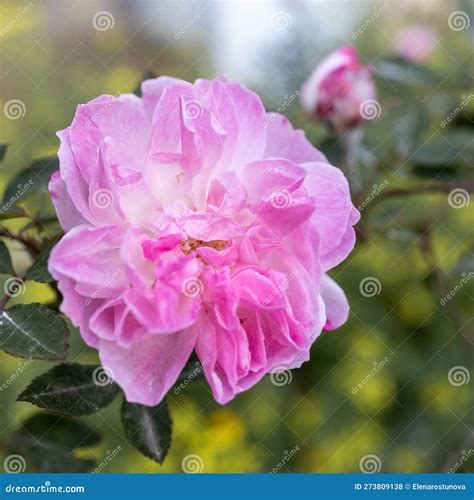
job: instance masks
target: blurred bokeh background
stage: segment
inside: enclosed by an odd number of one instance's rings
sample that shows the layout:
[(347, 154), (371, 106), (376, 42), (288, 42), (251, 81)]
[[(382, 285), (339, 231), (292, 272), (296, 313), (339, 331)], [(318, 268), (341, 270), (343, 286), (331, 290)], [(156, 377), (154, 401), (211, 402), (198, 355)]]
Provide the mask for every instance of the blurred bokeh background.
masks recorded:
[[(323, 334), (313, 346), (311, 361), (275, 383), (269, 377), (223, 408), (214, 402), (204, 381), (196, 381), (170, 398), (174, 427), (172, 450), (162, 467), (140, 455), (126, 443), (119, 421), (119, 398), (97, 415), (80, 418), (103, 436), (103, 440), (74, 451), (75, 456), (107, 461), (101, 472), (180, 472), (184, 458), (197, 454), (204, 472), (359, 472), (371, 460), (381, 472), (464, 472), (473, 469), (472, 355), (473, 327), (473, 212), (469, 194), (458, 206), (449, 203), (446, 194), (422, 192), (434, 184), (472, 181), (474, 95), (474, 2), (447, 0), (405, 0), (378, 2), (359, 0), (192, 1), (4, 0), (0, 6), (0, 143), (10, 144), (0, 171), (2, 191), (15, 174), (39, 157), (54, 155), (59, 147), (55, 132), (69, 125), (77, 106), (101, 94), (133, 92), (145, 75), (169, 75), (192, 81), (225, 73), (259, 93), (268, 110), (281, 110), (337, 163), (340, 156), (337, 142), (323, 126), (301, 114), (297, 96), (302, 83), (325, 55), (338, 46), (351, 43), (359, 50), (361, 61), (374, 67), (382, 114), (366, 127), (360, 168), (367, 188), (358, 201), (363, 202), (357, 249), (333, 274), (346, 291), (352, 308), (349, 322), (338, 331)], [(0, 351), (0, 446), (37, 408), (14, 400), (30, 380), (51, 366), (48, 362), (19, 360)], [(435, 37), (432, 49), (418, 64), (400, 58), (400, 38), (411, 25), (423, 25)], [(56, 292), (48, 285), (28, 281), (25, 293), (10, 303), (53, 302)], [(72, 334), (69, 361), (97, 363), (96, 352), (86, 348), (76, 331)], [(21, 246), (7, 243), (18, 275), (30, 262)], [(24, 201), (30, 211), (44, 210), (46, 197), (36, 194)], [(25, 220), (0, 220), (1, 225), (15, 232), (25, 226)], [(400, 196), (379, 196), (379, 186), (386, 182), (386, 189), (408, 190)], [(12, 100), (20, 102), (16, 116), (12, 116)], [(376, 289), (364, 289), (368, 278)], [(453, 291), (453, 298), (444, 302), (442, 298)], [(408, 193), (422, 185), (421, 194)], [(454, 118), (442, 123), (457, 109)], [(54, 224), (43, 230), (54, 232)]]

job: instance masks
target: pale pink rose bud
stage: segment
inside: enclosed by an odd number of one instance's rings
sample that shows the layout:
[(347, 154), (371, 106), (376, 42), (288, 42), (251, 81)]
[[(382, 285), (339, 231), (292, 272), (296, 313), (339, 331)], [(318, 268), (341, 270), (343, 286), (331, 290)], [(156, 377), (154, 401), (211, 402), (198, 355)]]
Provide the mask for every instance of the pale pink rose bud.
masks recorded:
[(415, 63), (419, 63), (427, 59), (434, 49), (437, 43), (437, 37), (433, 29), (427, 26), (419, 25), (413, 25), (404, 30), (403, 32), (396, 42), (396, 51), (405, 58)]
[(374, 118), (373, 113), (364, 113), (365, 104), (374, 102), (376, 97), (376, 88), (373, 80), (371, 67), (360, 65), (357, 52), (353, 47), (345, 46), (328, 55), (315, 70), (303, 86), (301, 92), (301, 102), (304, 109), (327, 123), (338, 132), (359, 126), (363, 121)]

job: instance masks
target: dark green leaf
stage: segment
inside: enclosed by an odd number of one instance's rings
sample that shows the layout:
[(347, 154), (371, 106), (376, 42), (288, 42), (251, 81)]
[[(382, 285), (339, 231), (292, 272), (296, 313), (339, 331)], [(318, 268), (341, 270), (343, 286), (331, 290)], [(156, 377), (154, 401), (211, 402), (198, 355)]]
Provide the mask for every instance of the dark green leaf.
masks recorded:
[(118, 386), (110, 379), (103, 380), (100, 375), (101, 366), (72, 364), (61, 364), (34, 379), (18, 398), (19, 401), (29, 402), (52, 413), (68, 416), (77, 416), (91, 414), (110, 404), (119, 391)]
[(0, 161), (1, 163), (4, 159), (6, 152), (8, 148), (8, 144), (0, 144)]
[(154, 71), (150, 70), (146, 70), (143, 74), (142, 79), (137, 86), (133, 92), (133, 93), (139, 97), (141, 97), (142, 96), (141, 85), (142, 82), (149, 79), (153, 79), (157, 77), (156, 73)]
[(49, 246), (46, 250), (39, 255), (30, 267), (25, 275), (25, 279), (43, 283), (49, 283), (54, 281), (54, 279), (49, 272), (48, 267), (48, 262), (51, 251), (54, 246), (56, 241)]
[(0, 242), (0, 273), (5, 274), (14, 274), (14, 272), (9, 252), (5, 244), (1, 241)]
[(16, 305), (2, 312), (0, 318), (0, 348), (15, 356), (37, 359), (56, 360), (63, 360), (67, 355), (69, 331), (64, 319), (50, 309), (39, 303)]
[(23, 217), (25, 217), (25, 213), (19, 207), (13, 206), (8, 207), (4, 206), (5, 207), (0, 207), (0, 220), (6, 220), (14, 218)]
[(431, 84), (436, 80), (432, 72), (422, 66), (416, 65), (400, 56), (390, 56), (392, 57), (379, 58), (374, 65), (377, 72), (380, 76), (386, 80), (393, 82), (411, 85), (424, 84)]
[(18, 454), (24, 459), (27, 472), (59, 473), (74, 472), (89, 472), (95, 465), (94, 460), (75, 458), (73, 451), (95, 446), (100, 443), (101, 437), (97, 432), (82, 422), (73, 419), (38, 413), (27, 419), (21, 426), (7, 441), (6, 448), (8, 454)]
[(59, 167), (59, 163), (56, 157), (44, 158), (33, 161), (30, 167), (22, 171), (11, 179), (6, 188), (3, 200), (3, 205), (8, 204), (11, 206), (39, 189), (45, 189), (52, 175)]
[(452, 168), (458, 165), (469, 165), (474, 163), (474, 139), (469, 129), (459, 128), (447, 130), (421, 146), (411, 158), (410, 161), (415, 167), (440, 168), (450, 167)]
[(419, 144), (422, 137), (429, 125), (429, 116), (425, 107), (421, 105), (413, 105), (408, 109), (404, 109), (402, 113), (395, 117), (393, 128), (395, 134), (399, 141), (398, 148), (399, 151), (402, 155), (407, 156), (415, 150)]
[(121, 414), (122, 418), (122, 422), (126, 437), (133, 446), (144, 455), (162, 465), (171, 444), (172, 422), (169, 413), (168, 407), (165, 401), (154, 407), (149, 407), (138, 404), (130, 403), (124, 400)]

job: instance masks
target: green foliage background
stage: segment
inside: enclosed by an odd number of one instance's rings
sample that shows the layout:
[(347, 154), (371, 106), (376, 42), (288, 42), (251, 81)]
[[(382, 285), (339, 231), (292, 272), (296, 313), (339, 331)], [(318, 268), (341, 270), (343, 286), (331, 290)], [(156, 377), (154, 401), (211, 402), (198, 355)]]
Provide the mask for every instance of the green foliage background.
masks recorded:
[[(363, 209), (357, 248), (332, 274), (345, 289), (351, 305), (351, 320), (338, 331), (323, 334), (313, 346), (311, 361), (292, 373), (292, 382), (278, 388), (268, 378), (223, 408), (215, 403), (204, 381), (196, 381), (180, 393), (169, 395), (174, 426), (172, 447), (163, 467), (149, 460), (126, 443), (120, 424), (120, 398), (97, 414), (80, 418), (104, 437), (71, 452), (76, 458), (93, 458), (99, 463), (110, 454), (115, 455), (103, 472), (179, 472), (184, 458), (195, 453), (202, 458), (205, 472), (269, 472), (283, 459), (282, 472), (357, 472), (361, 458), (372, 453), (380, 457), (382, 472), (439, 472), (462, 460), (457, 472), (472, 470), (472, 447), (472, 382), (455, 387), (448, 380), (449, 369), (462, 365), (472, 374), (472, 279), (444, 306), (439, 301), (473, 270), (473, 204), (456, 210), (448, 204), (446, 193), (427, 192), (435, 185), (471, 182), (474, 161), (473, 124), (473, 99), (447, 128), (439, 124), (467, 96), (472, 95), (473, 31), (455, 32), (447, 28), (447, 15), (460, 5), (438, 2), (430, 13), (401, 3), (393, 16), (387, 12), (354, 41), (349, 35), (338, 42), (351, 41), (359, 48), (364, 62), (374, 61), (383, 116), (367, 125), (360, 165), (364, 188), (355, 201), (362, 203), (375, 187), (386, 181), (388, 186)], [(0, 185), (4, 186), (36, 157), (56, 155), (58, 143), (54, 133), (70, 124), (76, 106), (98, 95), (133, 91), (147, 70), (191, 80), (215, 75), (211, 54), (214, 46), (202, 39), (180, 39), (178, 43), (153, 38), (128, 22), (126, 6), (112, 5), (116, 24), (105, 33), (91, 29), (91, 18), (103, 5), (99, 2), (70, 2), (37, 3), (1, 37), (1, 106), (14, 97), (24, 101), (26, 116), (13, 121), (0, 114), (0, 142), (11, 144), (0, 168)], [(8, 438), (37, 408), (14, 400), (33, 378), (53, 366), (45, 361), (26, 362), (0, 352), (0, 454)], [(440, 44), (422, 69), (395, 61), (396, 78), (388, 78), (383, 63), (393, 50), (391, 40), (408, 24), (419, 19), (437, 29)], [(324, 127), (302, 116), (295, 100), (284, 112), (339, 165), (342, 146)], [(54, 235), (58, 229), (45, 189), (20, 203), (49, 222), (39, 237)], [(25, 294), (11, 300), (8, 305), (35, 302), (52, 305), (57, 298), (53, 286), (28, 280)], [(71, 328), (69, 360), (82, 363), (98, 363), (96, 352), (85, 347), (77, 331)], [(17, 274), (22, 275), (32, 261), (20, 244), (5, 239)], [(8, 1), (0, 7), (0, 25), (6, 26), (26, 4)], [(366, 298), (359, 290), (362, 279), (375, 276), (381, 283), (380, 294)], [(268, 94), (260, 81), (253, 86), (272, 110), (288, 97)], [(301, 62), (287, 43), (277, 55), (296, 68)], [(27, 219), (1, 220), (0, 225), (15, 233), (28, 223)], [(322, 56), (308, 49), (305, 58), (316, 65)], [(387, 358), (388, 362), (372, 377), (373, 367)], [(399, 196), (384, 196), (391, 189), (407, 190)], [(283, 460), (296, 447), (298, 451), (288, 461)], [(353, 388), (365, 380), (363, 387), (354, 394)], [(156, 16), (166, 19), (165, 7)], [(374, 4), (365, 2), (369, 15)], [(354, 20), (355, 30), (364, 20)], [(213, 7), (202, 16), (213, 16)], [(299, 90), (293, 80), (288, 88)]]

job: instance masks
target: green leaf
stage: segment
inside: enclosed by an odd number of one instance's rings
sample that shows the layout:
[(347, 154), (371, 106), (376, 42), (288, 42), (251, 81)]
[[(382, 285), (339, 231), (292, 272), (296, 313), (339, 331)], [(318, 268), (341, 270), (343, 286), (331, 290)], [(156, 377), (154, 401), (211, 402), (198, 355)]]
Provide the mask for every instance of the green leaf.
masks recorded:
[(37, 413), (32, 416), (22, 423), (20, 428), (6, 441), (6, 450), (8, 455), (13, 454), (20, 455), (24, 461), (26, 472), (59, 473), (88, 472), (96, 465), (94, 460), (74, 457), (74, 450), (83, 450), (98, 445), (102, 438), (97, 432), (87, 425), (80, 421), (41, 413)]
[(433, 73), (426, 68), (413, 63), (400, 56), (389, 56), (391, 57), (379, 58), (374, 64), (376, 71), (381, 77), (388, 81), (410, 85), (425, 84), (431, 84), (435, 82), (435, 77)]
[(154, 407), (150, 407), (138, 404), (130, 403), (124, 399), (121, 414), (123, 427), (128, 441), (141, 453), (147, 457), (161, 464), (162, 464), (168, 452), (171, 442), (172, 428), (172, 424), (166, 400)]
[(3, 311), (0, 316), (0, 347), (11, 355), (33, 359), (58, 360), (64, 359), (67, 355), (69, 331), (66, 322), (54, 311), (41, 304), (31, 303), (33, 304), (20, 304)]
[(3, 204), (13, 205), (39, 189), (45, 189), (52, 175), (59, 167), (59, 163), (57, 157), (43, 158), (33, 161), (29, 168), (22, 171), (11, 179), (6, 188), (3, 200)]
[(429, 125), (429, 115), (425, 106), (416, 104), (407, 109), (405, 108), (401, 113), (396, 115), (393, 126), (393, 130), (398, 140), (398, 151), (405, 156), (407, 156), (415, 150), (419, 144), (423, 135), (426, 131)]
[(149, 79), (153, 79), (157, 77), (156, 73), (152, 70), (145, 70), (145, 72), (144, 72), (141, 80), (138, 84), (136, 88), (134, 89), (133, 93), (139, 97), (142, 97), (141, 84), (144, 81)]
[(3, 274), (14, 274), (14, 272), (9, 252), (4, 242), (0, 241), (0, 273)]
[(438, 168), (443, 168), (450, 167), (452, 170), (455, 166), (462, 165), (468, 166), (474, 164), (474, 140), (471, 132), (467, 129), (461, 127), (447, 130), (421, 146), (411, 158), (410, 161), (415, 167)]
[(56, 243), (56, 240), (43, 252), (39, 255), (30, 267), (26, 273), (25, 279), (43, 283), (49, 283), (54, 281), (54, 279), (49, 272), (48, 267), (48, 263), (51, 251), (54, 247)]
[(8, 144), (0, 144), (0, 161), (1, 163), (4, 159), (6, 152), (8, 148)]
[(5, 207), (0, 207), (0, 220), (6, 220), (14, 218), (25, 217), (25, 213), (18, 207), (12, 206), (8, 208), (4, 206)]
[(29, 402), (52, 413), (60, 414), (66, 416), (80, 416), (95, 413), (100, 409), (110, 404), (119, 391), (118, 386), (110, 379), (103, 380), (99, 374), (101, 370), (101, 366), (73, 364), (61, 364), (34, 379), (20, 395), (18, 401)]

